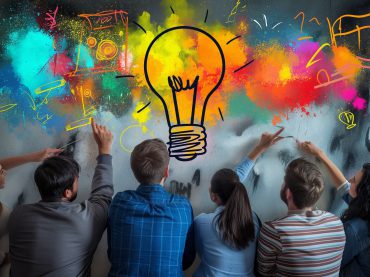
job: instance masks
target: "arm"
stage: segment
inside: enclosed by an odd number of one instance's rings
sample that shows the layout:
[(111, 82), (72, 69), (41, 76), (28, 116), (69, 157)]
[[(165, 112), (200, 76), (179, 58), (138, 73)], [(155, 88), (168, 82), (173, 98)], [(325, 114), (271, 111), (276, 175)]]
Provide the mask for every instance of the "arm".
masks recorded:
[(346, 179), (343, 174), (339, 169), (327, 156), (324, 151), (323, 151), (316, 146), (312, 143), (308, 141), (304, 142), (297, 142), (298, 144), (299, 149), (300, 149), (307, 153), (311, 154), (321, 161), (327, 169), (334, 183), (337, 188), (341, 187), (346, 181)]
[(257, 272), (263, 276), (276, 276), (276, 261), (278, 256), (281, 252), (281, 247), (282, 249), (280, 238), (278, 233), (271, 223), (266, 223), (262, 226), (258, 241), (257, 254)]
[(103, 219), (104, 223), (106, 221), (108, 214), (108, 209), (110, 204), (112, 200), (113, 192), (113, 175), (111, 149), (112, 141), (113, 137), (111, 132), (105, 127), (97, 124), (92, 119), (92, 127), (94, 138), (98, 146), (99, 150), (99, 155), (97, 158), (97, 164), (92, 182), (91, 193), (90, 197), (88, 201), (94, 205), (96, 213), (99, 219)]
[(46, 149), (36, 152), (34, 152), (19, 156), (15, 156), (3, 159), (0, 160), (0, 164), (2, 165), (3, 169), (8, 170), (21, 165), (32, 162), (40, 162), (49, 157), (51, 157), (57, 155), (63, 151), (62, 149), (46, 148)]
[(236, 167), (235, 171), (239, 177), (241, 182), (243, 182), (248, 176), (254, 165), (254, 163), (260, 155), (277, 142), (283, 138), (278, 135), (285, 129), (283, 128), (274, 134), (266, 133), (262, 134), (258, 143), (257, 144), (242, 162)]

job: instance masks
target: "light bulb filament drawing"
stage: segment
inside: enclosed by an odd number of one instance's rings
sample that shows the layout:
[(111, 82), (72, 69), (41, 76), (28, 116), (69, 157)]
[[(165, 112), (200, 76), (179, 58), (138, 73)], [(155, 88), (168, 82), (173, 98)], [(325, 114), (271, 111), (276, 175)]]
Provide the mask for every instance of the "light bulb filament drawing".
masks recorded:
[(199, 77), (197, 75), (194, 81), (191, 86), (189, 80), (187, 80), (186, 85), (184, 88), (183, 83), (181, 77), (178, 77), (172, 76), (172, 80), (171, 77), (168, 77), (168, 83), (171, 89), (172, 89), (172, 93), (174, 102), (177, 122), (177, 124), (181, 124), (181, 120), (177, 103), (177, 97), (176, 93), (185, 92), (193, 90), (193, 100), (191, 112), (191, 124), (195, 123), (194, 122), (194, 117), (196, 101), (197, 89)]
[[(206, 129), (204, 125), (206, 110), (209, 99), (221, 84), (225, 74), (225, 58), (221, 47), (217, 40), (207, 32), (201, 29), (190, 26), (177, 26), (168, 29), (157, 35), (148, 46), (144, 60), (144, 72), (147, 83), (152, 92), (159, 98), (163, 105), (169, 129), (169, 152), (170, 156), (182, 161), (186, 161), (191, 160), (202, 154), (206, 153)], [(184, 42), (183, 47), (172, 52), (161, 47), (161, 40), (168, 42), (172, 40)], [(155, 58), (158, 54), (163, 52), (173, 54), (174, 64), (165, 63)], [(187, 63), (176, 63), (179, 55), (187, 57)], [(194, 42), (193, 48), (189, 48), (185, 43), (189, 43), (189, 41)], [(204, 51), (197, 51), (201, 48)]]

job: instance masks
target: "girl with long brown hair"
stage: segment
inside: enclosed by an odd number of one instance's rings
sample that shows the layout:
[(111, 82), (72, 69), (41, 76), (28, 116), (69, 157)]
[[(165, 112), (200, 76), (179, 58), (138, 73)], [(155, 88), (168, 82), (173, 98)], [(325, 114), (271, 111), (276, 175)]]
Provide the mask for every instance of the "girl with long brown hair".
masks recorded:
[(225, 168), (218, 171), (214, 174), (211, 180), (210, 193), (210, 198), (217, 206), (216, 210), (212, 213), (206, 214), (201, 214), (195, 218), (194, 222), (196, 250), (201, 260), (200, 264), (193, 276), (213, 276), (217, 277), (224, 276), (254, 276), (254, 266), (257, 238), (259, 231), (261, 225), (257, 216), (251, 208), (247, 191), (242, 182), (244, 181), (253, 167), (255, 161), (261, 154), (278, 141), (282, 139), (279, 135), (283, 129), (274, 134), (264, 133), (261, 137), (259, 142), (244, 160), (240, 164), (235, 171)]

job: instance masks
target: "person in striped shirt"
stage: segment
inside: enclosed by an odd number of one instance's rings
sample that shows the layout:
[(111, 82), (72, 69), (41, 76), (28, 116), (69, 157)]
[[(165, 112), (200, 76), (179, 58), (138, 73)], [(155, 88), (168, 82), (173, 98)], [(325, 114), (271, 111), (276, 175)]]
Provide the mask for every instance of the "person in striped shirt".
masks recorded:
[(257, 255), (257, 272), (263, 276), (284, 276), (305, 277), (338, 276), (340, 268), (345, 241), (345, 236), (342, 222), (334, 215), (328, 212), (319, 210), (314, 210), (313, 207), (319, 199), (323, 191), (324, 183), (322, 174), (316, 165), (302, 158), (299, 158), (292, 161), (287, 167), (281, 192), (281, 199), (285, 202), (288, 207), (288, 214), (285, 216), (276, 220), (264, 223), (261, 229), (258, 246)]
[(333, 183), (337, 189), (337, 198), (344, 200), (348, 207), (344, 212), (341, 217), (343, 223), (346, 236), (346, 242), (342, 260), (340, 276), (350, 276), (363, 277), (370, 276), (370, 163), (365, 163), (359, 171), (348, 181), (340, 170), (329, 158), (324, 152), (312, 143), (308, 141), (301, 144), (301, 148), (321, 161), (328, 171), (331, 177)]

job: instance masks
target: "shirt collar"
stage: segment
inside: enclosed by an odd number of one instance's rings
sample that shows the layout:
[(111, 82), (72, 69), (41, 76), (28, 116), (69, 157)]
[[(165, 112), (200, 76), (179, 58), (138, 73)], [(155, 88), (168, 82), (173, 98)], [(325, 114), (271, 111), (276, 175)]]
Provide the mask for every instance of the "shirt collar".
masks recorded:
[(295, 210), (288, 210), (288, 215), (301, 215), (310, 217), (311, 216), (316, 216), (320, 214), (320, 211), (316, 210), (299, 209)]
[(137, 187), (137, 191), (144, 192), (150, 192), (154, 191), (163, 192), (167, 192), (161, 184), (140, 184), (138, 188)]
[(217, 214), (224, 210), (225, 206), (223, 205), (218, 206), (215, 210), (215, 214), (216, 212)]

